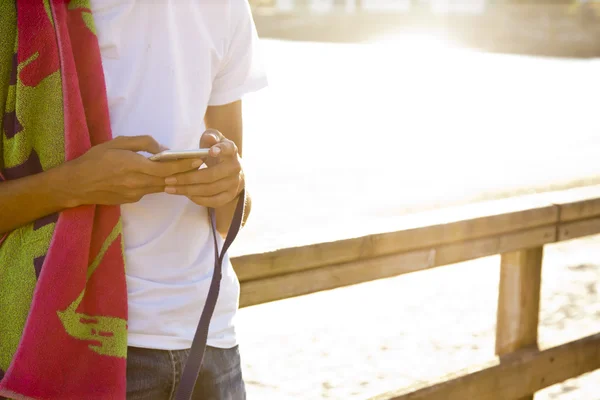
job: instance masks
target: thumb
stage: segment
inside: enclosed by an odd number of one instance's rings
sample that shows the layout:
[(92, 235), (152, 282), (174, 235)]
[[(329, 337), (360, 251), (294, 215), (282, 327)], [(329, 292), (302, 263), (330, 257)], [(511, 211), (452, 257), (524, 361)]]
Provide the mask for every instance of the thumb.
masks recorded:
[(154, 154), (158, 153), (167, 149), (166, 147), (159, 144), (152, 136), (146, 135), (136, 136), (126, 137), (124, 136), (118, 137), (106, 143), (107, 147), (115, 149), (128, 150), (135, 152), (146, 152)]
[(212, 129), (208, 129), (202, 134), (199, 145), (200, 145), (200, 148), (209, 148), (217, 144), (221, 141), (222, 137), (222, 135), (219, 131)]

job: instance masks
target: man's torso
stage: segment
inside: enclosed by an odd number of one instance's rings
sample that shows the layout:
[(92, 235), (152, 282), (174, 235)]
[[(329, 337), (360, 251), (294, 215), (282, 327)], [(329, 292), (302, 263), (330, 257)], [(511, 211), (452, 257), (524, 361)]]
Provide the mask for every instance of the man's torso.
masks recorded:
[[(151, 135), (164, 145), (172, 149), (197, 148), (204, 126), (203, 118), (210, 99), (213, 81), (225, 56), (230, 14), (230, 1), (208, 2), (197, 0), (91, 0), (104, 67), (113, 136)], [(185, 197), (158, 194), (147, 196), (138, 203), (122, 206), (129, 305), (129, 346), (157, 348), (172, 350), (188, 348), (201, 313), (212, 275), (214, 252), (206, 209), (195, 204)], [(228, 348), (236, 344), (235, 333), (232, 321), (238, 306), (239, 284), (230, 263), (226, 259), (219, 300), (212, 320), (208, 342), (210, 346)]]

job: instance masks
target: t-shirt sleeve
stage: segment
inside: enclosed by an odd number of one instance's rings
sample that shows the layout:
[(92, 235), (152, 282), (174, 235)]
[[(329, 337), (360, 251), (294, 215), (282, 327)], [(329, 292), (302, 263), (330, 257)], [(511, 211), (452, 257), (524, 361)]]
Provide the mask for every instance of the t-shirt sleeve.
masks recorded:
[(230, 0), (230, 24), (229, 33), (226, 41), (227, 49), (219, 70), (213, 82), (209, 106), (216, 106), (231, 103), (241, 99), (245, 94), (259, 90), (267, 86), (267, 80), (259, 48), (259, 40), (248, 0)]

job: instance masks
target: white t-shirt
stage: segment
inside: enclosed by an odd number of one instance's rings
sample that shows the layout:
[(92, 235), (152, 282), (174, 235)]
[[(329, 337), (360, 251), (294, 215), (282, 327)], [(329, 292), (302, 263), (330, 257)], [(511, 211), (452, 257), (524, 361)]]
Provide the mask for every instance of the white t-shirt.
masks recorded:
[[(244, 94), (266, 87), (266, 79), (258, 57), (258, 39), (247, 0), (91, 0), (105, 75), (113, 136), (130, 136), (149, 134), (171, 149), (197, 148), (205, 127), (203, 120), (207, 106), (227, 104), (239, 100)], [(195, 204), (185, 197), (162, 194), (148, 195), (138, 203), (122, 206), (129, 305), (129, 346), (172, 350), (189, 348), (203, 308), (212, 276), (214, 253), (212, 237), (206, 209)], [(239, 302), (239, 282), (230, 262), (225, 260), (219, 298), (210, 327), (208, 346), (227, 348), (237, 345), (233, 321)]]

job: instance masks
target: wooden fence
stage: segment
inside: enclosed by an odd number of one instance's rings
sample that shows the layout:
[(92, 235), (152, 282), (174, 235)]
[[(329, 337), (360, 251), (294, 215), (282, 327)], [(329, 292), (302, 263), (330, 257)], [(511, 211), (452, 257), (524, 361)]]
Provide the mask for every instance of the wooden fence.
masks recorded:
[(600, 185), (571, 190), (489, 202), (405, 217), (400, 223), (399, 230), (340, 241), (279, 250), (268, 253), (246, 255), (232, 259), (242, 285), (241, 303), (243, 307), (423, 270), (501, 253), (501, 272), (497, 316), (496, 353), (501, 361), (497, 365), (476, 372), (443, 379), (440, 383), (426, 387), (405, 389), (397, 393), (384, 394), (379, 399), (412, 400), (491, 400), (532, 399), (535, 391), (600, 368), (600, 333), (556, 347), (540, 351), (537, 342), (543, 245), (600, 233)]

